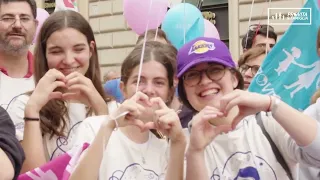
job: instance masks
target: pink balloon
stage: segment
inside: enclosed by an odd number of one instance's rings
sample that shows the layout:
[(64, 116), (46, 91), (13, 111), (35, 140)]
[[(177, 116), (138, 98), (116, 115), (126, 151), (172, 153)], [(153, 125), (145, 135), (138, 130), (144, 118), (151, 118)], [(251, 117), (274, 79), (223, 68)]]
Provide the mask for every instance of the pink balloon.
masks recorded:
[(38, 35), (38, 33), (39, 33), (42, 26), (45, 20), (50, 16), (48, 12), (46, 10), (39, 8), (37, 8), (37, 17), (36, 19), (38, 20), (38, 24), (34, 38), (33, 43), (35, 43), (37, 39)]
[(209, 21), (210, 20), (204, 19), (204, 23), (205, 27), (204, 37), (209, 37), (213, 38), (220, 39), (220, 36), (218, 31), (214, 24)]
[[(167, 11), (168, 4), (168, 0), (124, 0), (123, 3), (124, 12), (124, 16), (130, 28), (135, 32), (140, 35), (144, 33), (146, 30), (146, 28), (149, 21), (148, 29), (156, 29), (162, 22), (164, 18)], [(149, 14), (149, 9), (151, 2), (152, 4), (150, 9), (150, 13)]]

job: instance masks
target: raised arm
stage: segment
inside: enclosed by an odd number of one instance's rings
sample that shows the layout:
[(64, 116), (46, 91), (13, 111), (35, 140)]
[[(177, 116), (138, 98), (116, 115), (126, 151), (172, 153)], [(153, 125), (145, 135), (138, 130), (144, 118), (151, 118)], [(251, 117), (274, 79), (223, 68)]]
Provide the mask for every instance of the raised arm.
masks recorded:
[(111, 119), (107, 116), (101, 116), (96, 118), (105, 118), (106, 122), (102, 124), (102, 125), (91, 145), (81, 158), (80, 162), (72, 173), (70, 179), (71, 180), (77, 180), (98, 179), (99, 175), (99, 171), (101, 162), (103, 158), (103, 153), (109, 141), (110, 135), (111, 137), (112, 132), (116, 126), (114, 121), (108, 121)]
[[(221, 107), (223, 112), (228, 112), (232, 107), (239, 106), (239, 114), (234, 118), (233, 127), (244, 117), (262, 111), (271, 112), (274, 119), (282, 128), (274, 128), (273, 132), (268, 126), (271, 125), (274, 127), (275, 123), (272, 123), (273, 118), (270, 118), (270, 122), (266, 122), (267, 126), (266, 128), (270, 135), (276, 142), (281, 140), (281, 142), (277, 144), (285, 154), (289, 154), (293, 157), (297, 157), (297, 161), (308, 159), (308, 163), (315, 165), (320, 167), (320, 154), (318, 153), (320, 149), (320, 137), (319, 124), (317, 121), (293, 108), (285, 103), (274, 97), (239, 90), (229, 94), (224, 97), (223, 98)], [(286, 131), (283, 134), (282, 131)]]
[(156, 116), (159, 117), (155, 122), (151, 122), (152, 126), (168, 137), (170, 140), (169, 158), (165, 178), (167, 180), (183, 180), (184, 171), (184, 157), (186, 145), (186, 138), (183, 132), (179, 117), (175, 110), (168, 108), (161, 98), (157, 97), (151, 99), (151, 103), (159, 106), (159, 109), (155, 111)]
[(24, 130), (22, 143), (21, 143), (26, 155), (26, 159), (23, 165), (22, 169), (22, 173), (24, 173), (40, 166), (46, 163), (46, 158), (45, 154), (42, 134), (40, 126), (40, 111), (46, 103), (53, 99), (62, 98), (62, 93), (53, 91), (59, 87), (65, 87), (64, 79), (64, 75), (60, 72), (54, 69), (51, 69), (41, 78), (27, 103), (25, 107), (24, 116)]
[[(144, 126), (143, 122), (139, 120), (134, 120), (139, 114), (140, 111), (143, 111), (144, 107), (136, 103), (136, 99), (149, 99), (146, 95), (140, 93), (136, 93), (131, 99), (127, 100), (122, 104), (119, 107), (116, 111), (110, 114), (112, 115), (100, 116), (96, 118), (106, 118), (105, 122), (101, 125), (100, 129), (97, 134), (92, 143), (82, 157), (79, 163), (71, 175), (70, 180), (81, 180), (94, 179), (98, 179), (99, 175), (100, 164), (101, 164), (103, 157), (103, 153), (108, 145), (109, 139), (114, 129), (119, 127), (123, 127), (129, 125), (133, 125), (137, 126), (141, 128)], [(122, 117), (121, 115), (126, 112), (128, 113)]]
[(223, 113), (219, 112), (217, 108), (207, 106), (196, 115), (192, 120), (192, 125), (190, 137), (190, 142), (187, 151), (186, 158), (187, 162), (186, 179), (189, 180), (199, 179), (204, 180), (208, 180), (209, 178), (208, 171), (205, 162), (205, 149), (213, 140), (216, 136), (223, 132), (227, 132), (231, 130), (231, 125), (224, 125), (213, 127), (209, 122), (210, 119), (214, 119), (223, 116)]

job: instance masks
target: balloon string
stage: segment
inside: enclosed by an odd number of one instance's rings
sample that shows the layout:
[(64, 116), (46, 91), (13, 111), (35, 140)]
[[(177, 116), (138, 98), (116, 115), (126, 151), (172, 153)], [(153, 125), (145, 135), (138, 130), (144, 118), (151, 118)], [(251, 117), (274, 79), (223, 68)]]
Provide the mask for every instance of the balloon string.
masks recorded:
[(184, 45), (186, 42), (186, 7), (185, 0), (183, 0), (184, 6)]
[(249, 33), (248, 33), (250, 29), (252, 15), (254, 3), (254, 0), (252, 0), (252, 2), (250, 10), (250, 14), (248, 24), (248, 30), (246, 36), (245, 46), (242, 48), (246, 49), (247, 48), (247, 44), (248, 38)]
[[(140, 83), (142, 68), (143, 61), (144, 57), (145, 48), (147, 37), (147, 32), (149, 28), (149, 21), (150, 19), (148, 18), (145, 32), (143, 45), (142, 50), (140, 61), (139, 68), (138, 77), (137, 81), (136, 92), (138, 92)], [(149, 17), (153, 1), (154, 0), (151, 0), (149, 7), (148, 13), (148, 17)]]
[[(162, 9), (158, 8), (157, 19), (157, 24), (161, 23), (160, 22), (160, 10)], [(157, 40), (158, 32), (159, 28), (157, 26), (154, 40), (155, 42)]]
[[(267, 24), (267, 35), (266, 37), (268, 40), (269, 36), (269, 24)], [(268, 46), (270, 46), (268, 42), (267, 41), (265, 52), (267, 56), (268, 52), (267, 49), (268, 51)], [(271, 0), (269, 0), (268, 7), (269, 9), (271, 1)], [(269, 18), (269, 17), (268, 16), (268, 18)]]
[[(148, 18), (145, 32), (143, 45), (142, 50), (139, 66), (138, 78), (137, 81), (136, 92), (138, 92), (139, 88), (140, 81), (141, 77), (142, 67), (144, 56), (146, 41), (147, 33), (149, 25), (149, 18)], [(115, 120), (119, 118), (128, 114), (129, 112), (130, 111), (126, 111), (122, 113), (113, 119), (115, 119)], [(148, 17), (150, 17), (149, 15), (150, 13), (153, 1), (154, 0), (151, 0), (148, 12)], [(105, 144), (102, 145), (105, 147)], [(104, 141), (105, 143), (105, 140)]]

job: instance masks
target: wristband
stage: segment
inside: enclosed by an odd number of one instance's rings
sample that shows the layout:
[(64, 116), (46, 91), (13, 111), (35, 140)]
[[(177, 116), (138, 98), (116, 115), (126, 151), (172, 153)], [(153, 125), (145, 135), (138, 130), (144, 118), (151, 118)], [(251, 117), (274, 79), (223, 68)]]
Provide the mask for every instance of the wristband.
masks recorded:
[(266, 112), (270, 112), (271, 111), (272, 101), (272, 96), (269, 95), (269, 97), (270, 101)]
[(40, 121), (40, 118), (36, 118), (24, 117), (24, 120), (27, 121)]
[(115, 122), (115, 126), (114, 131), (117, 131), (119, 126), (117, 120), (117, 119), (110, 115), (109, 114), (110, 119), (114, 121)]
[(279, 98), (275, 97), (273, 98), (274, 100), (272, 103), (271, 108), (271, 112), (273, 116), (276, 112), (278, 108), (281, 101)]

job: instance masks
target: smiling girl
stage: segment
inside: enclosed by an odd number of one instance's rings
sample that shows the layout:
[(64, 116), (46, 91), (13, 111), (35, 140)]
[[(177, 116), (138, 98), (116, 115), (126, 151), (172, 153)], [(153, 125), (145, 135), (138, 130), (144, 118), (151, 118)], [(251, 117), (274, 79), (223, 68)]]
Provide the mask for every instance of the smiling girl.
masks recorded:
[[(243, 86), (243, 80), (240, 74), (235, 68), (235, 64), (227, 47), (222, 41), (212, 38), (198, 38), (182, 46), (178, 53), (178, 62), (179, 92), (180, 97), (184, 103), (197, 112), (193, 119), (189, 130), (190, 142), (187, 152), (187, 180), (199, 179), (203, 180), (212, 179), (261, 179), (276, 180), (297, 179), (297, 163), (303, 163), (307, 165), (320, 167), (320, 138), (319, 123), (311, 118), (294, 109), (277, 98), (273, 96), (264, 95), (241, 90)], [(271, 146), (271, 140), (280, 152), (279, 156), (283, 156), (285, 164), (280, 164)], [(266, 139), (268, 134), (272, 140)], [(261, 131), (263, 126), (266, 132)], [(289, 166), (287, 172), (285, 166)]]
[[(143, 61), (140, 82), (139, 79), (139, 65), (143, 45), (138, 45), (129, 55), (124, 61), (121, 68), (121, 82), (120, 86), (125, 100), (117, 109), (107, 116), (93, 117), (80, 126), (83, 137), (80, 144), (93, 141), (87, 151), (82, 158), (72, 175), (70, 180), (95, 179), (105, 180), (114, 179), (130, 179), (149, 180), (166, 179), (179, 180), (183, 178), (183, 162), (186, 143), (178, 115), (173, 109), (168, 108), (174, 95), (174, 76), (176, 71), (175, 67), (176, 55), (174, 47), (157, 42), (147, 42), (145, 48), (145, 53)], [(159, 139), (148, 130), (151, 129), (156, 129), (169, 138), (170, 147), (168, 149), (168, 142), (164, 139)], [(126, 116), (121, 116), (124, 112), (129, 112)], [(138, 84), (138, 92), (135, 91)]]
[(80, 123), (88, 116), (107, 114), (107, 106), (100, 78), (100, 70), (94, 36), (93, 32), (89, 24), (79, 13), (72, 11), (58, 11), (50, 16), (45, 22), (40, 32), (35, 52), (34, 74), (36, 86), (32, 94), (18, 97), (10, 106), (8, 110), (16, 128), (16, 133), (17, 137), (21, 142), (26, 155), (26, 159), (23, 166), (22, 173), (40, 166), (71, 149), (73, 145), (75, 133)]

